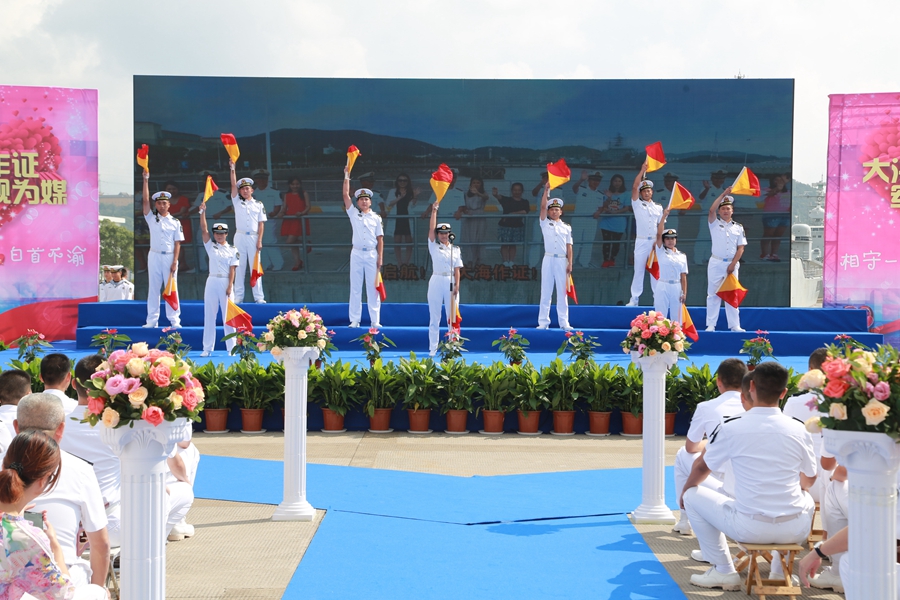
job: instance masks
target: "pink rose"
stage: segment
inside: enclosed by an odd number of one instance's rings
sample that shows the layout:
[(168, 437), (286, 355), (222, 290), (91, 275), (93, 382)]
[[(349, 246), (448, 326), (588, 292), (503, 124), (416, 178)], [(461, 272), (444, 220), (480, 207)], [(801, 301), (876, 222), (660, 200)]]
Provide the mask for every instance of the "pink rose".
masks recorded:
[(107, 380), (104, 387), (105, 391), (112, 397), (123, 392), (125, 388), (125, 380), (124, 376), (120, 374), (116, 374)]
[(123, 393), (130, 394), (141, 386), (141, 380), (138, 378), (126, 378), (123, 382)]
[(170, 385), (171, 381), (171, 371), (167, 365), (163, 364), (158, 364), (150, 368), (149, 377), (153, 383), (160, 387), (165, 387)]
[(93, 414), (98, 415), (102, 413), (105, 406), (105, 400), (101, 397), (90, 397), (87, 408), (89, 412)]
[(145, 409), (142, 414), (141, 418), (155, 426), (157, 426), (163, 422), (164, 416), (162, 409), (156, 406), (152, 406)]
[(652, 335), (652, 332), (649, 330), (643, 330), (641, 334), (641, 338), (645, 339), (649, 339)]
[(658, 331), (661, 335), (665, 336), (669, 334), (670, 330), (666, 327), (665, 326), (661, 326)]
[(873, 395), (875, 399), (883, 402), (887, 400), (890, 396), (890, 387), (887, 382), (881, 381), (874, 386)]
[(163, 351), (154, 347), (153, 349), (150, 349), (145, 359), (145, 360), (149, 359), (150, 362), (156, 361), (159, 357), (163, 356)]
[(822, 365), (821, 370), (826, 373), (829, 379), (839, 379), (848, 374), (850, 370), (850, 365), (848, 362), (841, 359), (833, 358), (829, 358)]
[(836, 379), (829, 382), (825, 387), (823, 391), (824, 395), (834, 398), (841, 398), (850, 386), (846, 382)]
[(198, 397), (193, 389), (186, 389), (182, 395), (183, 399), (182, 406), (188, 410), (193, 411), (196, 407), (199, 401)]
[(571, 331), (567, 331), (565, 334), (566, 339), (567, 338), (571, 338), (574, 334)]

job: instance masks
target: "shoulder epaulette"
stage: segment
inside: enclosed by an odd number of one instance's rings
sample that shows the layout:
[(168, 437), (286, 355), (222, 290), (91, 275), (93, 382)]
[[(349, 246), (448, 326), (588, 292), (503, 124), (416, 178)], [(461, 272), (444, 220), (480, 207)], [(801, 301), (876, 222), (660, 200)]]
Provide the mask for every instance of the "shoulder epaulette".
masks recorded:
[(740, 419), (742, 415), (736, 415), (738, 416), (726, 417), (723, 422), (726, 423), (730, 422), (737, 419)]
[(802, 420), (794, 416), (791, 417), (791, 418), (796, 421), (804, 425), (805, 427), (805, 422)]

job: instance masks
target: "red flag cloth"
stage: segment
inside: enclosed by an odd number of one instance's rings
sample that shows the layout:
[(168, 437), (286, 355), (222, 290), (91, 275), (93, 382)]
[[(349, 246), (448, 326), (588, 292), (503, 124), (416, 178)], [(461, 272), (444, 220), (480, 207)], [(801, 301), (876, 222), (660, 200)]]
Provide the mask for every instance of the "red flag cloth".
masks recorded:
[(547, 166), (548, 179), (550, 184), (550, 189), (554, 189), (569, 181), (571, 176), (571, 171), (564, 160), (562, 158), (555, 163), (549, 163)]
[(454, 301), (455, 315), (450, 325), (450, 327), (458, 334), (461, 329), (461, 323), (462, 319), (458, 304)]
[(567, 282), (566, 293), (567, 297), (571, 298), (576, 305), (578, 304), (577, 294), (574, 283), (572, 275), (568, 273)]
[(666, 161), (661, 142), (658, 141), (645, 147), (647, 158), (648, 167), (647, 172), (653, 172), (663, 167), (666, 163)]
[(173, 310), (177, 310), (179, 306), (179, 301), (177, 285), (177, 281), (172, 273), (169, 278), (162, 296), (166, 302)]
[(351, 172), (356, 160), (361, 154), (360, 150), (354, 145), (350, 145), (347, 151), (347, 169), (348, 173)]
[(654, 278), (658, 280), (660, 276), (659, 264), (657, 258), (656, 251), (655, 247), (652, 248), (645, 267), (646, 271), (650, 273)]
[(137, 164), (142, 167), (144, 172), (149, 172), (148, 165), (149, 146), (147, 144), (143, 144), (137, 153), (136, 160), (137, 158)]
[(732, 187), (732, 194), (737, 195), (746, 195), (755, 197), (759, 197), (761, 193), (759, 179), (746, 165), (739, 174)]
[(738, 308), (749, 291), (741, 285), (734, 273), (730, 273), (725, 279), (717, 292), (718, 296), (727, 303), (736, 308)]
[(258, 250), (255, 255), (254, 261), (251, 270), (250, 279), (251, 287), (255, 287), (257, 282), (264, 274), (263, 269), (261, 265), (261, 254)]
[(240, 153), (236, 139), (233, 134), (223, 133), (221, 136), (221, 140), (232, 162), (237, 163)]
[(681, 317), (682, 332), (689, 338), (695, 342), (699, 340), (699, 335), (695, 326), (688, 312), (686, 305), (682, 304)]
[(430, 183), (434, 191), (436, 199), (436, 204), (440, 203), (453, 180), (453, 172), (447, 165), (442, 163), (436, 171), (432, 173), (432, 177)]
[(225, 324), (235, 328), (237, 330), (252, 333), (253, 326), (251, 316), (246, 312), (235, 304), (231, 299), (228, 299), (225, 321)]
[(375, 288), (379, 295), (382, 302), (383, 302), (387, 299), (387, 295), (386, 290), (382, 276), (380, 272), (376, 276), (376, 283)]

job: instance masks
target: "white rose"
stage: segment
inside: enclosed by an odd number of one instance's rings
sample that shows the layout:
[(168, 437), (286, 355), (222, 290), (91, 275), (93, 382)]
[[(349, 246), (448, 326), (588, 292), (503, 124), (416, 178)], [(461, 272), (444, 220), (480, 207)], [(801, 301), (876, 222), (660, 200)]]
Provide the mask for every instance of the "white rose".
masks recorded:
[(798, 389), (805, 390), (815, 388), (822, 388), (825, 384), (826, 376), (820, 369), (813, 369), (804, 374), (798, 383)]
[(675, 342), (674, 347), (675, 351), (680, 352), (684, 351), (684, 346), (683, 342), (679, 341)]
[(812, 434), (821, 433), (822, 427), (820, 420), (818, 416), (808, 418), (804, 423), (807, 431)]
[(129, 360), (126, 364), (126, 369), (130, 375), (134, 377), (138, 377), (144, 373), (146, 364), (144, 360), (136, 357)]
[(281, 348), (277, 346), (274, 346), (271, 350), (271, 354), (275, 357), (276, 357), (280, 356), (283, 352)]
[(307, 338), (308, 335), (306, 331), (304, 330), (300, 330), (297, 335), (298, 339), (302, 340), (306, 338)]
[(133, 343), (131, 350), (136, 356), (141, 357), (146, 356), (149, 352), (148, 344), (144, 342)]
[(264, 335), (264, 340), (268, 342), (273, 342), (275, 337), (273, 332), (271, 331), (267, 331)]
[(319, 339), (317, 342), (317, 346), (321, 349), (325, 349), (325, 348), (327, 344), (326, 340), (322, 339)]

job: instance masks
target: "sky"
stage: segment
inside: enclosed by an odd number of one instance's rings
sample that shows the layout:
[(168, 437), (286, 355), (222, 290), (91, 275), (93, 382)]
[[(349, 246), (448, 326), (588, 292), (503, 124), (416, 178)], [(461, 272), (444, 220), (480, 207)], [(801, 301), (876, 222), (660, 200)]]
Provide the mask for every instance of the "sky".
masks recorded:
[[(0, 84), (97, 88), (100, 100), (100, 179), (103, 193), (130, 192), (133, 173), (133, 75), (204, 75), (208, 76), (509, 79), (728, 79), (740, 74), (748, 78), (795, 79), (793, 177), (804, 182), (819, 181), (826, 169), (829, 94), (900, 92), (900, 71), (891, 67), (894, 32), (888, 25), (900, 21), (900, 2), (863, 0), (857, 2), (781, 0), (757, 0), (751, 3), (702, 0), (629, 2), (561, 0), (551, 3), (540, 0), (386, 0), (379, 2), (316, 0), (216, 0), (133, 2), (118, 0), (0, 0), (6, 28), (0, 39)], [(236, 89), (235, 94), (253, 93), (253, 89)]]

